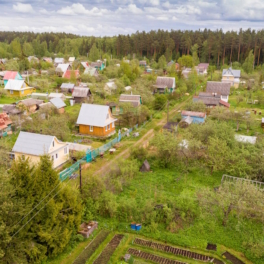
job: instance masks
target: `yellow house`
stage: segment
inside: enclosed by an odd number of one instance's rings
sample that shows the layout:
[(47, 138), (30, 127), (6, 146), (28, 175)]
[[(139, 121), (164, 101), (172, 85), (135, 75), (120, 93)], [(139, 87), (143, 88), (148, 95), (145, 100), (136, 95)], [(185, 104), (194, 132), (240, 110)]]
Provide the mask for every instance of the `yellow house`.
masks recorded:
[(23, 97), (31, 94), (36, 91), (36, 89), (32, 87), (31, 87), (23, 80), (11, 80), (10, 78), (6, 84), (4, 89), (7, 90), (9, 96), (16, 97)]
[(56, 168), (60, 166), (69, 160), (69, 148), (68, 143), (61, 142), (54, 136), (45, 135), (26, 132), (21, 131), (13, 148), (12, 151), (14, 155), (14, 159), (16, 160), (20, 157), (30, 158), (28, 159), (33, 163), (37, 163), (40, 161), (40, 157), (45, 154), (48, 154), (53, 161), (53, 167)]
[(241, 71), (239, 70), (234, 70), (231, 68), (227, 69), (224, 69), (222, 73), (222, 82), (229, 83), (236, 88), (238, 88), (239, 87)]

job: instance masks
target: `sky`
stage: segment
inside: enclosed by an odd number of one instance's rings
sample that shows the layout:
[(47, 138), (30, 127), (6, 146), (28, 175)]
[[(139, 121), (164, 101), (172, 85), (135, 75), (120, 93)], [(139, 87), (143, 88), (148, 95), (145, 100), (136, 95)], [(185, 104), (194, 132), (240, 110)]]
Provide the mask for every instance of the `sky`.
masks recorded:
[(224, 31), (233, 30), (246, 29), (250, 28), (258, 30), (263, 29), (264, 15), (264, 0), (85, 0), (23, 0), (18, 2), (11, 0), (0, 0), (0, 31), (22, 31), (45, 32), (64, 32), (87, 36), (112, 36), (120, 34), (131, 34), (137, 31), (146, 31), (162, 29), (165, 30), (202, 30), (205, 28), (214, 30), (222, 28)]

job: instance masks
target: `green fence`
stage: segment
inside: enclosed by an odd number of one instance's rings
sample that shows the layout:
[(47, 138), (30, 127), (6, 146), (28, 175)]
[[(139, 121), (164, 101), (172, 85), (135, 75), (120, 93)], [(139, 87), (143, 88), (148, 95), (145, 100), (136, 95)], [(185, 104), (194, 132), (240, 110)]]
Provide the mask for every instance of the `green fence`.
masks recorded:
[[(92, 151), (88, 150), (85, 157), (78, 161), (68, 168), (60, 172), (59, 176), (61, 181), (63, 181), (70, 177), (72, 174), (78, 170), (80, 164), (85, 162), (88, 163), (95, 159), (96, 157), (112, 148), (114, 145), (121, 141), (121, 139), (127, 135), (127, 133), (131, 133), (133, 130), (138, 129), (138, 124), (131, 128), (122, 134), (119, 132), (117, 137), (111, 141), (104, 145)], [(147, 121), (142, 124), (143, 127), (147, 122)]]

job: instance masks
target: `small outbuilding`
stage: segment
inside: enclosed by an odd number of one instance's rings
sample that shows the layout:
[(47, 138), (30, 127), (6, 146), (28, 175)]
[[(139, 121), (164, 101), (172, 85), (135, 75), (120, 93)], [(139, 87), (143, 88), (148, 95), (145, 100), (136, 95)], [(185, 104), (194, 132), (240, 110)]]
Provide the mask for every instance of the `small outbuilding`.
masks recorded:
[(74, 99), (75, 103), (81, 103), (89, 100), (90, 96), (91, 96), (91, 92), (89, 88), (79, 87), (75, 87), (73, 91), (72, 96)]
[(39, 105), (43, 103), (45, 101), (31, 98), (28, 99), (22, 100), (18, 103), (18, 107), (23, 110), (24, 110), (29, 114), (36, 112), (39, 108)]
[(187, 116), (187, 117), (181, 120), (179, 124), (179, 125), (181, 128), (185, 128), (189, 126), (189, 125), (193, 123), (193, 118), (189, 116)]
[(32, 93), (31, 96), (33, 99), (48, 100), (48, 93)]
[(57, 98), (61, 98), (63, 100), (67, 99), (66, 98), (66, 96), (62, 93), (50, 93), (49, 95), (49, 99)]
[(75, 85), (72, 83), (62, 83), (61, 87), (60, 87), (62, 92), (65, 93), (72, 93), (73, 90)]
[(62, 99), (60, 98), (54, 98), (50, 100), (50, 102), (53, 106), (57, 108), (58, 112), (61, 114), (65, 112), (65, 109), (66, 105)]
[(206, 113), (200, 112), (186, 111), (182, 111), (181, 113), (182, 119), (184, 119), (188, 117), (189, 115), (192, 119), (194, 124), (195, 123), (200, 124), (200, 123), (204, 123), (206, 118)]
[(150, 165), (146, 159), (140, 169), (141, 172), (149, 172), (150, 170)]
[(79, 229), (78, 234), (82, 235), (85, 238), (89, 238), (90, 236), (94, 231), (94, 230), (98, 228), (98, 222), (92, 221), (88, 223), (82, 223), (80, 226), (80, 231)]

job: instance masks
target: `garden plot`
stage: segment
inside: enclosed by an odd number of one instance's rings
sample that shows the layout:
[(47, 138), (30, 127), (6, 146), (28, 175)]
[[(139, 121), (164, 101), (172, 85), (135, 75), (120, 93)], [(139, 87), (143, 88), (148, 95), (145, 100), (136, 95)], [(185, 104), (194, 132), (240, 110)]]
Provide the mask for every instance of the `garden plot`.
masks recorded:
[(105, 230), (102, 230), (97, 236), (83, 251), (73, 263), (74, 264), (85, 264), (86, 262), (92, 255), (95, 251), (105, 239), (106, 239), (110, 232)]
[(117, 235), (115, 235), (114, 238), (113, 238), (102, 252), (98, 258), (92, 263), (94, 264), (100, 264), (107, 263), (111, 257), (115, 250), (118, 246), (124, 236), (125, 235), (119, 234)]
[(166, 258), (155, 255), (139, 250), (130, 248), (127, 253), (135, 257), (142, 258), (142, 259), (149, 260), (156, 263), (163, 264), (186, 264), (188, 263), (177, 261), (178, 260), (173, 260)]
[[(213, 263), (214, 262), (214, 258), (198, 253), (170, 246), (154, 242), (137, 238), (134, 240), (134, 244), (140, 245), (141, 246), (148, 247), (153, 249), (158, 250), (180, 256), (196, 260), (205, 262), (209, 262)], [(222, 261), (218, 260), (218, 264), (223, 263)]]

